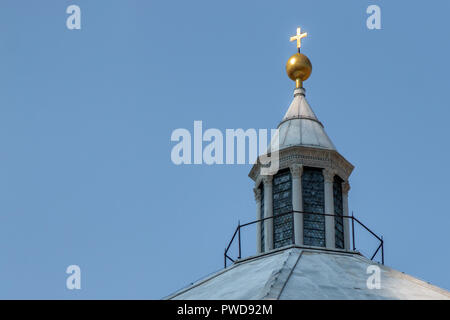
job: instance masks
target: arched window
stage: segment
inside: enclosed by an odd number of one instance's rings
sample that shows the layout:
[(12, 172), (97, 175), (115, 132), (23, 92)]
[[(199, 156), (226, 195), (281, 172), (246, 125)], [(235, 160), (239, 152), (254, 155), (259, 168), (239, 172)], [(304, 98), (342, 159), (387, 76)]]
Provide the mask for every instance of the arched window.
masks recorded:
[(273, 235), (274, 248), (279, 248), (288, 245), (293, 244), (293, 219), (292, 214), (288, 214), (281, 216), (277, 216), (282, 214), (292, 212), (292, 181), (291, 174), (289, 169), (285, 169), (276, 174), (273, 179), (273, 225), (274, 237)]
[[(304, 213), (324, 213), (324, 179), (322, 169), (312, 168), (305, 167), (302, 176), (302, 187), (303, 209)], [(325, 239), (325, 217), (320, 215), (304, 214), (303, 217), (303, 227), (304, 237), (303, 241), (304, 245), (312, 246), (325, 247), (326, 244)]]

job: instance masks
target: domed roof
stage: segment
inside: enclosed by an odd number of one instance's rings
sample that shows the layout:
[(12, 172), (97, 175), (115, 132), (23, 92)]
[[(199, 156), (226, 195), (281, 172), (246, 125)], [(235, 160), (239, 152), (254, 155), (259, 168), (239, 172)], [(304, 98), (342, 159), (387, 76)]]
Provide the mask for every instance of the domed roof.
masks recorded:
[(318, 119), (305, 98), (305, 88), (296, 88), (294, 92), (294, 98), (287, 112), (278, 127), (279, 131), (279, 150), (293, 146), (302, 146), (334, 150), (336, 149), (333, 143), (326, 133), (322, 124)]
[[(265, 299), (293, 300), (315, 299), (319, 300), (336, 299), (348, 299), (352, 300), (361, 299), (435, 299), (450, 300), (449, 292), (413, 277), (376, 263), (355, 252), (327, 252), (322, 250), (304, 249), (293, 247), (288, 247), (238, 261), (231, 266), (191, 285), (166, 298), (175, 300), (194, 299), (242, 300)], [(367, 288), (368, 267), (376, 264), (380, 269), (380, 289), (371, 289)]]

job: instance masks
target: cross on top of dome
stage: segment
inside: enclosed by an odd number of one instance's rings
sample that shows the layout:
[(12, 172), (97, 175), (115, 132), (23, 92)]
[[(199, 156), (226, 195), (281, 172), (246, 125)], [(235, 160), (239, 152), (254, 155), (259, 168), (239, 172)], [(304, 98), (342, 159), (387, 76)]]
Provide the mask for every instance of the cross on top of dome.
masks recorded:
[(305, 38), (309, 34), (305, 33), (301, 33), (301, 29), (299, 26), (297, 29), (297, 34), (294, 36), (290, 37), (290, 42), (297, 41), (297, 46), (298, 52), (300, 52), (301, 44), (301, 39)]

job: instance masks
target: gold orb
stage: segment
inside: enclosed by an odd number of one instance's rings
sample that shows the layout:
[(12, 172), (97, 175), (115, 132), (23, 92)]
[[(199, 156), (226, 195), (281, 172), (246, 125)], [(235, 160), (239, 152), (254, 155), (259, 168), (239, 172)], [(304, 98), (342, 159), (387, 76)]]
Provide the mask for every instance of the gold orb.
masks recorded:
[(309, 78), (311, 74), (312, 70), (312, 66), (310, 61), (307, 56), (300, 53), (295, 53), (297, 54), (292, 55), (287, 62), (286, 67), (286, 71), (290, 79), (294, 81), (299, 80), (303, 82)]

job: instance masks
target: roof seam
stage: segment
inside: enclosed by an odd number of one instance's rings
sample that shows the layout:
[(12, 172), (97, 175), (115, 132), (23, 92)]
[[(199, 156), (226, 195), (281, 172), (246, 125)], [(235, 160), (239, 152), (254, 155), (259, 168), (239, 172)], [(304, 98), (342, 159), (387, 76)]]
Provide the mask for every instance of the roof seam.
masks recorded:
[(281, 296), (281, 295), (285, 288), (291, 276), (299, 261), (302, 256), (303, 252), (303, 250), (301, 250), (296, 261), (294, 265), (291, 269), (289, 274), (280, 291), (277, 297), (277, 300), (279, 300)]
[(288, 252), (288, 253), (286, 258), (282, 264), (282, 265), (276, 273), (272, 273), (267, 282), (266, 286), (269, 285), (269, 286), (266, 291), (262, 296), (262, 299), (269, 297), (272, 289), (275, 285), (277, 281), (278, 278), (282, 272), (286, 265), (292, 253), (292, 251)]
[(291, 127), (291, 122), (289, 122), (288, 127), (285, 133), (282, 145), (284, 145), (287, 138), (287, 135), (289, 131), (290, 125)]
[(299, 115), (301, 116), (295, 116), (284, 119), (279, 123), (278, 127), (279, 127), (284, 123), (291, 120), (301, 119), (308, 120), (318, 123), (322, 128), (324, 128), (323, 124), (317, 119), (312, 117), (307, 116), (303, 116)]

